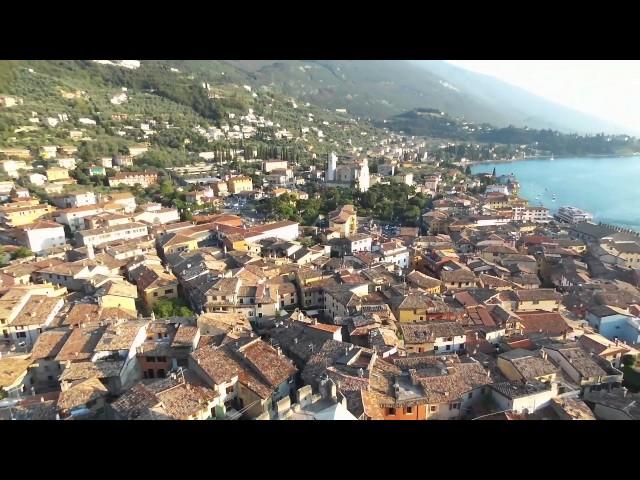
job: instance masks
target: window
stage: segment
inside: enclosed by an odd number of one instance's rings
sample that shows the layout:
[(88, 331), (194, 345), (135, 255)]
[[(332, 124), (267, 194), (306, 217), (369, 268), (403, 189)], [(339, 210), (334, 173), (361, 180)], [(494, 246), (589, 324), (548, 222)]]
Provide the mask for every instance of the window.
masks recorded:
[(17, 338), (26, 338), (26, 332), (17, 332), (16, 335)]
[(233, 385), (226, 387), (226, 394), (228, 395), (233, 393), (234, 391), (234, 387)]
[(473, 392), (469, 392), (468, 397), (468, 399), (471, 399), (473, 396)]
[(391, 416), (395, 416), (396, 413), (396, 409), (394, 408), (388, 408), (388, 415)]
[(166, 289), (165, 292), (165, 294), (171, 294), (173, 293), (173, 289)]
[(435, 405), (434, 405), (430, 407), (430, 412), (435, 412), (437, 410), (437, 406)]
[(166, 357), (164, 356), (158, 356), (156, 361), (159, 362), (166, 362)]
[(451, 350), (451, 345), (446, 345), (446, 350), (449, 351)]
[(412, 414), (413, 412), (413, 407), (409, 406), (407, 406), (405, 410), (406, 414)]
[(158, 297), (158, 292), (154, 292), (153, 295), (153, 297)]
[(152, 363), (156, 362), (155, 361), (155, 357), (153, 356), (147, 356), (146, 358), (147, 362)]

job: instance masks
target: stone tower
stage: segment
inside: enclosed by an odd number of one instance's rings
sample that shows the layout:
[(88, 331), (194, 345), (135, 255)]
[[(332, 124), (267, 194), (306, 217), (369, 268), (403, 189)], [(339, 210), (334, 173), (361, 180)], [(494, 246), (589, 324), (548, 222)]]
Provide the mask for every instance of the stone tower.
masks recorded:
[(333, 151), (328, 156), (328, 162), (326, 174), (325, 179), (328, 182), (332, 182), (336, 180), (337, 157)]

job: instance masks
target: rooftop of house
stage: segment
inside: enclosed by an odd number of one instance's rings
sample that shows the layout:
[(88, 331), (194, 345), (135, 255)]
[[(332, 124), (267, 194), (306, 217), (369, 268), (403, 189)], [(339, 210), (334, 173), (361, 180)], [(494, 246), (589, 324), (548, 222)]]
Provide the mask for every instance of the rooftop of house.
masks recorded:
[(71, 382), (93, 378), (101, 379), (105, 379), (119, 376), (125, 363), (124, 361), (101, 361), (97, 362), (85, 361), (81, 361), (67, 364), (59, 379), (64, 382)]
[[(338, 365), (339, 362), (346, 367), (349, 367), (349, 361), (362, 354), (371, 356), (371, 350), (355, 346), (349, 343), (330, 339), (325, 341), (322, 345), (320, 349), (314, 351), (309, 358), (301, 376), (306, 383), (313, 385), (317, 385), (322, 375), (326, 372), (328, 368)], [(348, 372), (353, 368), (347, 368)]]
[(612, 341), (597, 333), (587, 333), (579, 337), (578, 342), (582, 347), (603, 357), (620, 354), (631, 354), (629, 355), (637, 356), (640, 352), (632, 347), (620, 342)]
[(119, 324), (108, 326), (105, 332), (95, 347), (95, 351), (112, 351), (129, 350), (141, 330), (146, 327), (147, 322), (141, 321), (130, 321)]
[(517, 312), (518, 322), (523, 328), (523, 334), (543, 333), (552, 336), (559, 336), (573, 331), (564, 318), (560, 313), (555, 312), (537, 311), (531, 312)]
[(629, 313), (622, 309), (611, 305), (596, 305), (588, 308), (588, 312), (596, 316), (601, 318), (616, 315), (620, 315), (631, 316)]
[(58, 400), (58, 408), (63, 411), (69, 411), (86, 405), (90, 402), (104, 397), (108, 394), (108, 390), (98, 378), (88, 378), (90, 379), (80, 381), (72, 385), (66, 390), (60, 393)]
[(197, 321), (197, 326), (201, 329), (204, 327), (214, 327), (227, 332), (238, 330), (251, 331), (251, 325), (246, 316), (240, 313), (232, 312), (207, 312), (198, 316)]
[(98, 289), (97, 294), (101, 296), (109, 295), (114, 296), (118, 296), (130, 298), (137, 298), (137, 291), (136, 286), (124, 281), (117, 282), (113, 281), (108, 281), (107, 283)]
[(551, 384), (533, 380), (525, 383), (515, 381), (509, 382), (501, 382), (492, 384), (490, 387), (505, 397), (511, 399), (515, 399), (537, 394), (542, 392), (551, 390)]
[(424, 274), (415, 270), (407, 274), (406, 278), (407, 282), (413, 284), (419, 288), (428, 289), (432, 289), (441, 286), (442, 282), (441, 280)]
[(518, 300), (522, 302), (543, 301), (560, 301), (562, 297), (555, 289), (545, 288), (541, 289), (524, 289), (516, 290), (515, 293)]
[(163, 271), (161, 267), (145, 266), (136, 271), (134, 279), (139, 289), (143, 291), (149, 289), (175, 286), (178, 282), (174, 275)]
[(18, 356), (3, 356), (0, 360), (0, 387), (6, 388), (13, 385), (20, 377), (26, 373), (28, 367), (33, 363), (33, 359), (27, 356), (22, 355)]
[(33, 346), (31, 353), (31, 358), (35, 361), (43, 359), (55, 358), (59, 353), (65, 343), (70, 332), (66, 330), (50, 330), (41, 333)]
[(553, 347), (549, 346), (545, 349), (552, 350), (556, 350), (561, 356), (565, 360), (584, 378), (588, 378), (604, 376), (608, 375), (609, 373), (599, 365), (589, 353), (580, 347), (575, 346)]
[(268, 398), (276, 387), (295, 374), (297, 370), (288, 358), (281, 355), (273, 348), (259, 339), (251, 339), (248, 343), (244, 340), (226, 344), (222, 347), (218, 348), (207, 346), (196, 350), (191, 355), (198, 365), (211, 379), (216, 385), (228, 382), (237, 377), (242, 384), (264, 399)]
[(122, 224), (99, 228), (93, 229), (82, 230), (75, 233), (82, 238), (91, 237), (98, 235), (102, 235), (121, 231), (142, 228), (146, 231), (147, 227), (144, 223), (134, 222), (129, 222), (131, 223)]
[(640, 420), (640, 394), (627, 393), (622, 389), (615, 389), (611, 391), (605, 390), (590, 392), (585, 399), (588, 403), (593, 403), (597, 405), (601, 405), (624, 412), (629, 418), (636, 420)]
[(457, 336), (463, 336), (465, 332), (463, 326), (455, 322), (428, 322), (422, 323), (399, 324), (403, 335), (405, 344), (413, 344), (430, 343), (435, 341), (440, 338), (447, 338)]
[(184, 324), (180, 324), (172, 341), (171, 347), (192, 346), (198, 332), (198, 327), (190, 325)]
[(106, 329), (96, 323), (82, 327), (74, 328), (67, 339), (55, 359), (60, 362), (69, 361), (81, 361), (88, 360), (94, 355), (95, 347)]
[(520, 349), (514, 349), (499, 355), (499, 357), (509, 361), (520, 375), (527, 381), (534, 380), (539, 377), (558, 373), (558, 369), (553, 363), (547, 359), (542, 357), (539, 352)]
[(10, 324), (12, 327), (21, 326), (43, 325), (48, 317), (53, 313), (55, 309), (63, 300), (59, 297), (50, 297), (42, 295), (32, 295), (22, 309)]
[(479, 279), (483, 286), (487, 288), (513, 288), (513, 283), (507, 280), (497, 277), (486, 274), (480, 274)]
[(582, 399), (565, 397), (563, 398), (555, 398), (551, 400), (551, 407), (561, 419), (582, 420), (596, 420), (596, 419), (592, 411)]
[(443, 358), (418, 354), (413, 356), (395, 359), (391, 362), (379, 359), (375, 362), (371, 376), (371, 386), (367, 396), (377, 397), (368, 399), (369, 403), (374, 400), (379, 406), (388, 406), (424, 404), (435, 404), (449, 402), (458, 399), (471, 390), (492, 383), (491, 379), (480, 363), (474, 361), (462, 362), (458, 359), (451, 357)]

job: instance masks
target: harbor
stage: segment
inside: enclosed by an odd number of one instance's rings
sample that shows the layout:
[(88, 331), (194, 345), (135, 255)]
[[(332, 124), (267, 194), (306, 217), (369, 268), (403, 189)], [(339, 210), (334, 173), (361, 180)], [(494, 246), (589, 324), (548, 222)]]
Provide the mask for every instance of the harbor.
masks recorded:
[(547, 207), (554, 216), (561, 207), (571, 206), (591, 214), (590, 221), (615, 225), (622, 228), (640, 231), (640, 211), (636, 208), (640, 201), (640, 196), (635, 183), (640, 174), (640, 157), (576, 157), (566, 158), (555, 156), (552, 162), (550, 157), (511, 162), (494, 162), (471, 165), (472, 173), (491, 173), (495, 167), (496, 175), (513, 175), (520, 184), (519, 194), (533, 205)]

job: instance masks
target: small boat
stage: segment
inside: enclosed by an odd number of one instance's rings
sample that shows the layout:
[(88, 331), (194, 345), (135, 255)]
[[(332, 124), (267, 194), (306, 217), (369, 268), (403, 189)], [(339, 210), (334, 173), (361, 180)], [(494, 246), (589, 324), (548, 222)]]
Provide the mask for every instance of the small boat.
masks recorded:
[(552, 154), (550, 158), (550, 161), (554, 161), (554, 155)]

